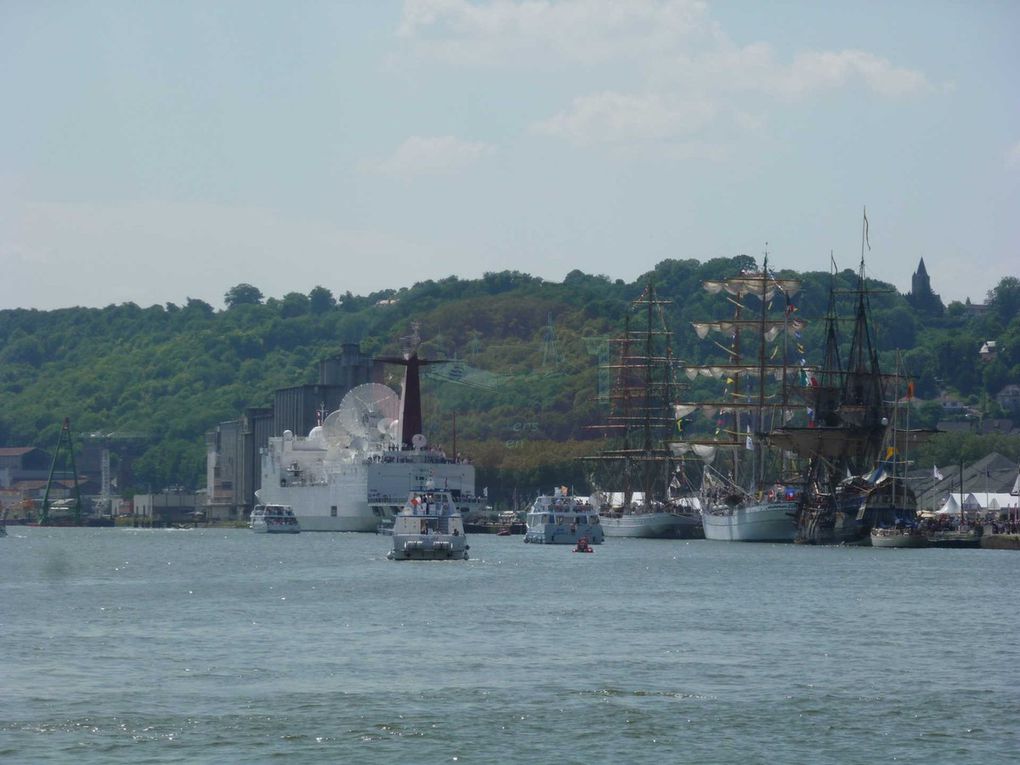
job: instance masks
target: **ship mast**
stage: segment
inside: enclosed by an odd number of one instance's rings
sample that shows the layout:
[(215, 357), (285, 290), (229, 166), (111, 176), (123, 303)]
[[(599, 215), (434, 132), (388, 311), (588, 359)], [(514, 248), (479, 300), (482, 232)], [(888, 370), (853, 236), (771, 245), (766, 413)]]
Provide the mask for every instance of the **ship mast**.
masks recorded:
[(401, 366), (405, 368), (401, 394), (400, 417), (400, 436), (402, 448), (409, 451), (414, 448), (413, 439), (415, 435), (423, 434), (424, 429), (421, 399), (420, 370), (423, 366), (441, 363), (449, 363), (445, 360), (426, 360), (419, 357), (418, 351), (421, 341), (418, 322), (412, 322), (412, 335), (403, 338), (405, 346), (402, 356), (396, 357), (378, 357), (377, 361)]
[(606, 423), (595, 427), (619, 438), (619, 445), (583, 459), (600, 462), (608, 467), (615, 464), (617, 475), (611, 479), (621, 482), (628, 505), (634, 490), (639, 488), (644, 494), (643, 502), (647, 507), (656, 499), (666, 499), (672, 462), (672, 457), (665, 443), (666, 436), (675, 425), (672, 406), (674, 364), (671, 347), (671, 334), (666, 322), (664, 308), (671, 301), (658, 299), (653, 283), (649, 282), (642, 294), (632, 304), (632, 308), (642, 320), (641, 328), (633, 328), (630, 314), (626, 317), (623, 336), (609, 341), (616, 349), (608, 367), (614, 371), (615, 385), (610, 394), (610, 413)]
[[(767, 250), (761, 270), (746, 270), (739, 275), (719, 281), (711, 280), (704, 283), (704, 288), (712, 294), (723, 293), (736, 307), (732, 321), (692, 322), (697, 335), (704, 340), (713, 331), (731, 335), (731, 347), (714, 343), (729, 355), (724, 364), (685, 364), (685, 370), (691, 379), (700, 375), (723, 378), (728, 382), (724, 400), (716, 402), (704, 401), (678, 406), (678, 415), (685, 416), (697, 410), (730, 414), (733, 425), (724, 440), (718, 428), (714, 439), (689, 439), (672, 445), (675, 453), (682, 454), (692, 451), (711, 463), (718, 448), (729, 448), (733, 472), (727, 479), (732, 488), (742, 493), (754, 491), (756, 485), (764, 481), (769, 462), (764, 447), (775, 424), (765, 417), (770, 410), (774, 421), (776, 408), (783, 417), (788, 401), (787, 375), (789, 334), (801, 331), (805, 323), (791, 316), (792, 297), (801, 289), (798, 280), (778, 278), (769, 271)], [(741, 344), (745, 332), (759, 333), (757, 355), (744, 360)], [(769, 356), (770, 344), (783, 333), (783, 359), (773, 362)], [(769, 315), (773, 299), (779, 295), (784, 297), (784, 314), (780, 320)], [(740, 471), (741, 453), (745, 447), (751, 448), (750, 465)], [(746, 305), (747, 296), (762, 301), (756, 312)], [(776, 377), (780, 383), (772, 393), (766, 388), (769, 377)]]
[(763, 479), (764, 471), (764, 456), (760, 454), (764, 435), (765, 380), (766, 376), (766, 333), (765, 328), (767, 319), (768, 303), (766, 296), (769, 275), (767, 249), (763, 261), (760, 299), (761, 303), (760, 314), (759, 358), (758, 381), (758, 406), (756, 414), (756, 443), (751, 443), (755, 448), (752, 453), (752, 462), (756, 469), (753, 471), (754, 479), (754, 484), (760, 485)]

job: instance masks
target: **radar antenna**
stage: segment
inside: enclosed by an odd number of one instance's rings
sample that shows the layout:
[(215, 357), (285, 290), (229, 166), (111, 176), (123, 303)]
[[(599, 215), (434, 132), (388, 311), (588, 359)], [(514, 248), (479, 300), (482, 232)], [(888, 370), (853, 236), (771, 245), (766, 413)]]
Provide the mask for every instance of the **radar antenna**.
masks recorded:
[(387, 386), (376, 383), (367, 383), (354, 388), (345, 395), (336, 413), (340, 425), (346, 433), (350, 434), (353, 447), (363, 447), (370, 445), (380, 445), (390, 440), (399, 412), (399, 400), (395, 392)]
[(340, 419), (341, 415), (340, 410), (336, 410), (325, 417), (321, 425), (323, 437), (328, 445), (334, 447), (346, 448), (350, 443), (351, 439), (351, 435), (344, 427)]

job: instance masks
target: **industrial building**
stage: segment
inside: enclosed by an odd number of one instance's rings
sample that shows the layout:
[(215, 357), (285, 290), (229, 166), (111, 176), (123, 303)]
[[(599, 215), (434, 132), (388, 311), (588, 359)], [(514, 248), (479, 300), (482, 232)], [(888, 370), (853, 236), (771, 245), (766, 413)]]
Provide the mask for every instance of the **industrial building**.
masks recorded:
[(260, 468), (261, 450), (267, 446), (270, 437), (282, 435), (286, 429), (298, 435), (306, 435), (325, 415), (336, 409), (347, 392), (358, 385), (382, 380), (382, 366), (363, 353), (357, 343), (343, 344), (340, 354), (319, 361), (319, 383), (277, 389), (272, 407), (256, 407), (245, 409), (240, 418), (222, 423), (207, 434), (207, 520), (241, 520), (249, 513), (255, 501), (255, 492), (260, 486)]

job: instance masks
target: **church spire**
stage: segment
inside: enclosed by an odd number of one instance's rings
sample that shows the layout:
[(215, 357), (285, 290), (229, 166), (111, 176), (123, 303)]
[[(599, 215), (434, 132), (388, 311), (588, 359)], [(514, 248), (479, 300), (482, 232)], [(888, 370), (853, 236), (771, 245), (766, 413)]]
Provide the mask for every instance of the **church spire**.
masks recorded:
[(944, 307), (939, 296), (933, 292), (930, 279), (924, 263), (923, 257), (921, 256), (917, 270), (913, 275), (911, 281), (911, 290), (907, 297), (908, 301), (916, 310), (939, 315), (943, 312)]

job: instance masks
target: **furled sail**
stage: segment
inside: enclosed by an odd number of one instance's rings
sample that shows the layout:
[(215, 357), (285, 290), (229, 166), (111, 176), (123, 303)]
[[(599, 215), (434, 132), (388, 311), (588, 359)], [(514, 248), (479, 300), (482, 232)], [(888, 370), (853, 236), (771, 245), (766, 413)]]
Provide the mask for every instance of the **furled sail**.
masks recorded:
[(743, 322), (731, 321), (691, 322), (699, 339), (704, 339), (713, 331), (731, 335), (738, 327), (743, 331), (759, 332), (764, 331), (765, 339), (770, 342), (774, 340), (784, 331), (790, 336), (794, 336), (804, 328), (804, 322), (798, 319), (760, 322), (745, 321)]
[(798, 280), (786, 279), (776, 279), (769, 275), (757, 274), (749, 274), (744, 276), (721, 280), (710, 280), (703, 283), (704, 288), (712, 295), (724, 291), (730, 295), (738, 297), (745, 295), (761, 296), (763, 291), (763, 279), (765, 280), (764, 291), (766, 301), (772, 299), (780, 292), (788, 297), (792, 297), (801, 289), (801, 284)]

